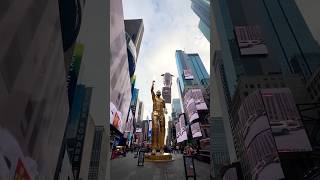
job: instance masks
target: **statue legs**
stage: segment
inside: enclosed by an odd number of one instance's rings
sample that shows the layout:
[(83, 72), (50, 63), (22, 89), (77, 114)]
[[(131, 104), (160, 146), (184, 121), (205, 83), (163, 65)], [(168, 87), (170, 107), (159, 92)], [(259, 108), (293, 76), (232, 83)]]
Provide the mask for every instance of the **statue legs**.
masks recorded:
[(159, 119), (159, 125), (160, 123), (159, 132), (159, 147), (161, 152), (163, 153), (164, 151), (163, 152), (164, 146), (165, 130), (165, 118), (164, 116), (160, 116)]
[(159, 149), (159, 134), (160, 136), (159, 131), (159, 119), (157, 115), (152, 115), (152, 153), (156, 153), (156, 150)]

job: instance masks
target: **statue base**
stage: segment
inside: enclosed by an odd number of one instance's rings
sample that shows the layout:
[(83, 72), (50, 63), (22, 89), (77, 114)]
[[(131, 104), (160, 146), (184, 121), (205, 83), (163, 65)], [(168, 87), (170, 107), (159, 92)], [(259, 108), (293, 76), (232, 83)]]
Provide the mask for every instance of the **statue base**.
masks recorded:
[(169, 153), (162, 153), (164, 154), (158, 153), (154, 154), (150, 153), (146, 153), (145, 156), (145, 161), (150, 162), (167, 162), (172, 161), (174, 160), (171, 154)]

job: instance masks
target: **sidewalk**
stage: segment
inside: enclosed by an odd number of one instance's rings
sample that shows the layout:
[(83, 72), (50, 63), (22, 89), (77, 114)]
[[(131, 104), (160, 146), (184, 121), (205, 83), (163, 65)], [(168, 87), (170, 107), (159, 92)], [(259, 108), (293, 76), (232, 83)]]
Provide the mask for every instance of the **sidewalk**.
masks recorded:
[[(137, 166), (137, 158), (133, 158), (133, 153), (127, 153), (127, 156), (122, 158), (111, 160), (111, 170), (110, 168), (111, 176), (111, 180), (171, 180), (186, 180), (184, 172), (183, 156), (181, 154), (177, 155), (178, 154), (172, 154), (175, 160), (171, 162), (157, 162), (159, 163), (151, 162), (145, 162), (143, 166)], [(197, 180), (210, 180), (210, 165), (206, 163), (200, 162), (194, 159), (195, 169), (196, 167)], [(190, 180), (193, 178), (189, 178)]]

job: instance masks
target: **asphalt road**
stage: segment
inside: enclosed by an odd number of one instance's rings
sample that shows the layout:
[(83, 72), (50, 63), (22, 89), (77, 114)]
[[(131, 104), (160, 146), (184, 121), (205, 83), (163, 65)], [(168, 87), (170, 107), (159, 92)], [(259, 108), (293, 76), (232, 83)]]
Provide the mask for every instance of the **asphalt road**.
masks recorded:
[[(111, 176), (111, 180), (171, 180), (186, 180), (184, 171), (183, 156), (180, 154), (176, 155), (175, 153), (173, 156), (175, 160), (171, 162), (145, 162), (143, 166), (137, 166), (137, 158), (134, 158), (132, 153), (127, 153), (126, 157), (111, 160), (111, 170), (110, 168)], [(210, 165), (204, 162), (200, 162), (195, 159), (194, 163), (196, 171), (196, 180), (210, 180)]]

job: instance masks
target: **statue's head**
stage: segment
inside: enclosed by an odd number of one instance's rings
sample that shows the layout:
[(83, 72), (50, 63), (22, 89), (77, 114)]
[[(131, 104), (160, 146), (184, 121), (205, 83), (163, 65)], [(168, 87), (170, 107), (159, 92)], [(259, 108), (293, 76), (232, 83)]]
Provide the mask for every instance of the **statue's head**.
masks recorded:
[(159, 98), (161, 95), (161, 91), (159, 89), (156, 93), (156, 94)]

